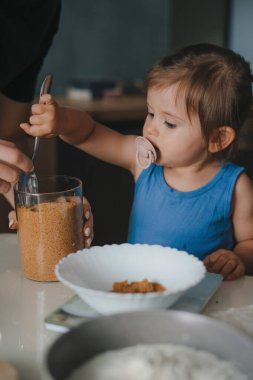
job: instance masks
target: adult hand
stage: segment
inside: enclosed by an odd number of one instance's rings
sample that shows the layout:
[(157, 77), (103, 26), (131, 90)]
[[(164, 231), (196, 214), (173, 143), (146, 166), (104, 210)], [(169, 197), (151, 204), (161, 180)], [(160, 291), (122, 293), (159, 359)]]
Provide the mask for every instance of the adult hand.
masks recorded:
[(209, 272), (221, 274), (225, 280), (234, 280), (244, 275), (245, 273), (245, 267), (239, 255), (231, 251), (223, 249), (219, 249), (206, 257), (204, 261), (206, 268)]
[(0, 193), (6, 193), (11, 190), (11, 185), (15, 183), (18, 179), (21, 171), (29, 173), (33, 169), (33, 164), (31, 160), (23, 153), (18, 149), (14, 143), (4, 140), (0, 140)]
[(84, 225), (83, 230), (85, 247), (87, 248), (90, 247), (91, 244), (94, 237), (93, 224), (93, 215), (91, 209), (90, 203), (88, 202), (87, 198), (83, 197), (84, 217)]
[[(84, 214), (84, 223), (83, 230), (84, 240), (84, 244), (86, 248), (90, 247), (91, 244), (94, 236), (93, 227), (93, 215), (91, 211), (91, 207), (90, 204), (86, 198), (84, 196), (83, 200)], [(9, 220), (9, 228), (13, 230), (19, 229), (18, 228), (18, 224), (16, 214), (14, 210), (10, 212), (8, 216)]]

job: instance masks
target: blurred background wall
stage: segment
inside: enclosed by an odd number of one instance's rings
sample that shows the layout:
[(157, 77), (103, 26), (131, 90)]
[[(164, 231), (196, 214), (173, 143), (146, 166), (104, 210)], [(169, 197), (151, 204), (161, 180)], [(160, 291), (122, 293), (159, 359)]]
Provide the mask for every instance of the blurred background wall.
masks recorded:
[(102, 0), (63, 0), (60, 27), (51, 50), (45, 62), (43, 71), (52, 70), (55, 76), (54, 88), (55, 94), (62, 94), (67, 84), (74, 79), (101, 80), (105, 79), (130, 81), (135, 80), (142, 80), (151, 63), (164, 53), (170, 45), (170, 34), (171, 2), (167, 0)]
[(46, 59), (41, 74), (51, 70), (55, 75), (54, 86), (54, 94), (63, 94), (69, 82), (75, 79), (108, 79), (130, 81), (143, 80), (148, 69), (158, 58), (174, 49), (191, 43), (204, 42), (210, 42), (225, 46), (227, 42), (228, 16), (229, 12), (229, 1), (225, 0), (105, 0), (63, 0), (60, 26), (52, 47)]
[(230, 11), (229, 15), (230, 20), (229, 35), (229, 42), (228, 40), (229, 47), (241, 54), (249, 61), (251, 65), (251, 69), (253, 70), (253, 46), (252, 42), (253, 36), (253, 0), (232, 0), (230, 6)]

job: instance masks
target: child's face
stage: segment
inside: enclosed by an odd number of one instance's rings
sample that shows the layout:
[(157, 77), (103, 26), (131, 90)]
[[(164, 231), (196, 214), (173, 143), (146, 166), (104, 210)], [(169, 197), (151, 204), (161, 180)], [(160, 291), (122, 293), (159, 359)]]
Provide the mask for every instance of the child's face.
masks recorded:
[(156, 163), (163, 166), (174, 167), (186, 167), (204, 161), (208, 155), (208, 145), (203, 136), (201, 130), (200, 122), (197, 115), (192, 115), (190, 120), (186, 111), (184, 98), (183, 94), (178, 96), (176, 102), (176, 85), (173, 85), (165, 89), (150, 88), (147, 95), (148, 113), (143, 130), (143, 134), (154, 146), (157, 151), (157, 159)]

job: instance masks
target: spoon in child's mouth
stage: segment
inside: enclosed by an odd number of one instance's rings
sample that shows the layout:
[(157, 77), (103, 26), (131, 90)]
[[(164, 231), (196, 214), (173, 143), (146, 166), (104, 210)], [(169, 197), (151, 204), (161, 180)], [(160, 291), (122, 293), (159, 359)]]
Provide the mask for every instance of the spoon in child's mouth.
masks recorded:
[(148, 168), (151, 164), (155, 162), (157, 158), (157, 154), (155, 149), (154, 147), (149, 140), (144, 137), (140, 136), (139, 135), (136, 139), (136, 159), (137, 163), (140, 168), (144, 169)]

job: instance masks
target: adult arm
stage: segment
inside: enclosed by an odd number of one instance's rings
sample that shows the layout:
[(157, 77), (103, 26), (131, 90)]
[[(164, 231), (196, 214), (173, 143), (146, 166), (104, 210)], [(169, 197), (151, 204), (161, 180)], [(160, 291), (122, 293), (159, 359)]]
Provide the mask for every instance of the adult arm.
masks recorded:
[(21, 131), (18, 127), (20, 120), (29, 118), (30, 103), (21, 103), (10, 99), (0, 93), (0, 134), (1, 138), (0, 143), (0, 193), (4, 194), (9, 202), (13, 205), (13, 197), (11, 189), (12, 185), (17, 181), (21, 171), (28, 172), (32, 170), (33, 165), (31, 161), (25, 153), (28, 153), (28, 148), (27, 139), (23, 131)]

